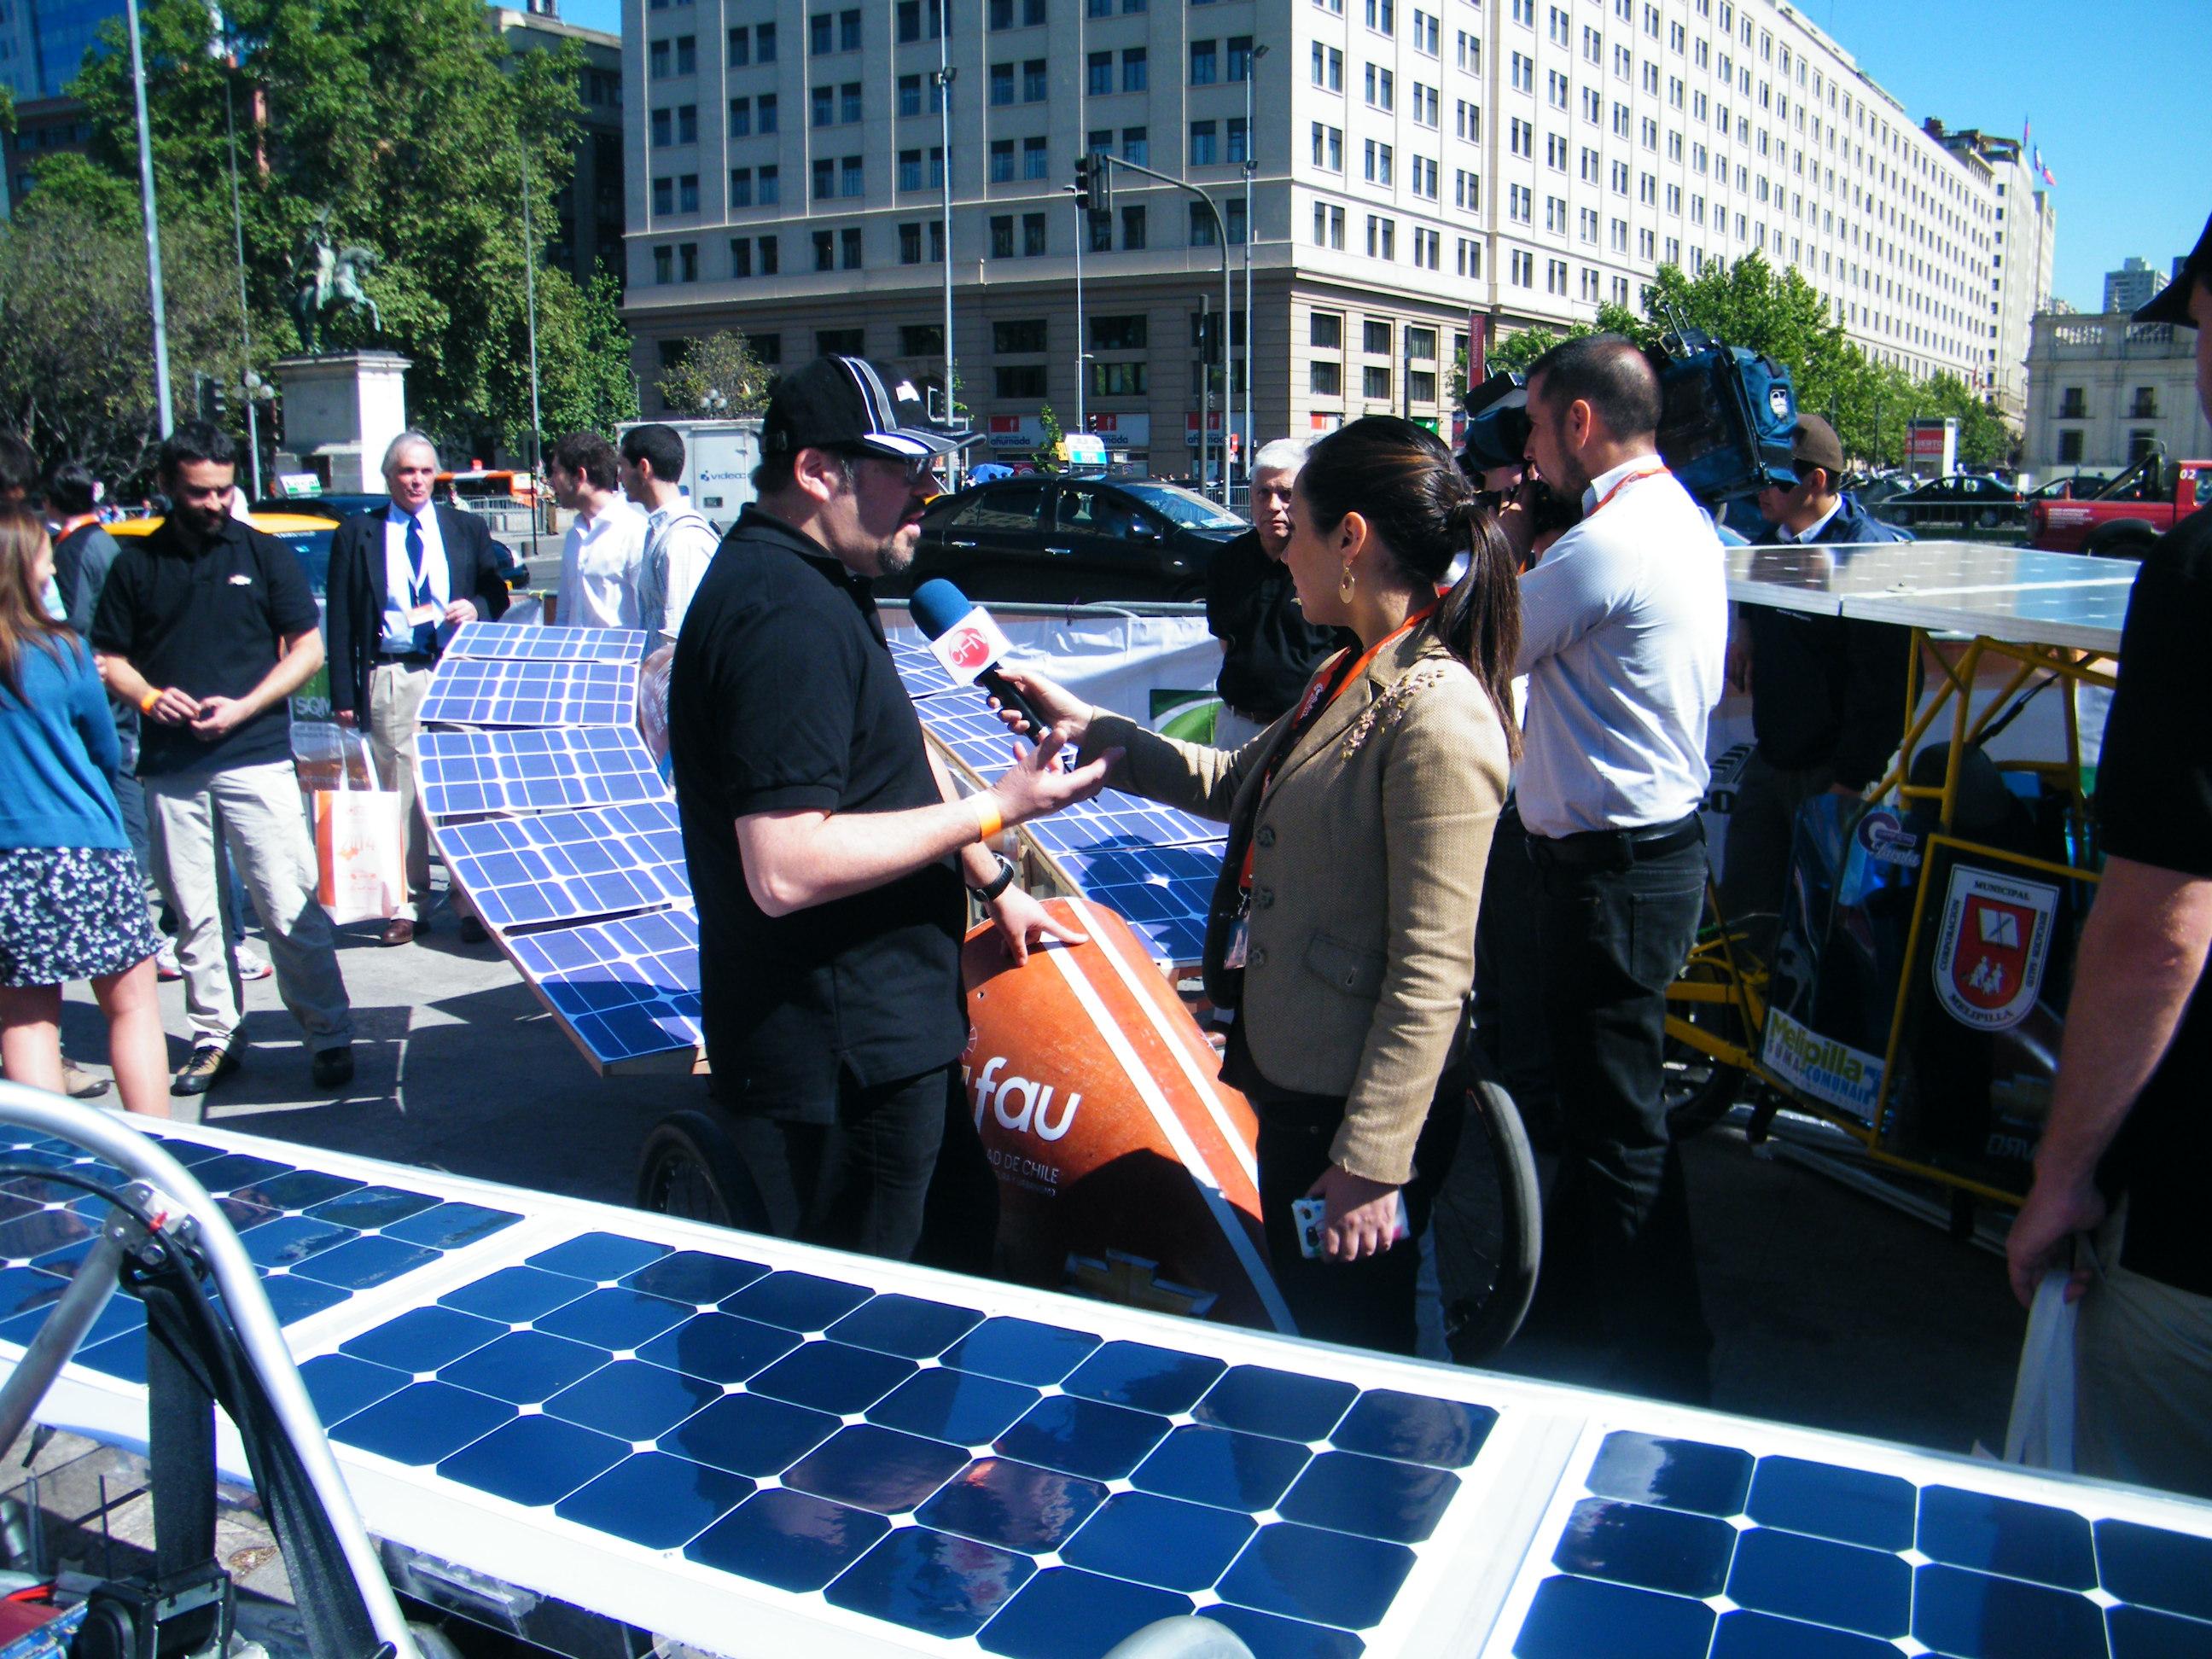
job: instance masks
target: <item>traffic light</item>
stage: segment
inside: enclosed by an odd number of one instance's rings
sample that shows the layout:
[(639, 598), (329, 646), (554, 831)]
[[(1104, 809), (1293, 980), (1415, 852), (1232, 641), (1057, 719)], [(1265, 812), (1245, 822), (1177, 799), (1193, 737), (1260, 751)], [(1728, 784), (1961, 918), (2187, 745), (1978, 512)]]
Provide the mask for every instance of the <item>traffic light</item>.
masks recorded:
[(1075, 167), (1075, 186), (1079, 206), (1086, 213), (1103, 214), (1109, 212), (1111, 206), (1111, 172), (1106, 155), (1097, 151), (1089, 151), (1078, 157)]
[(201, 420), (220, 426), (225, 421), (228, 412), (227, 387), (220, 376), (197, 372), (194, 375), (195, 399), (198, 416)]

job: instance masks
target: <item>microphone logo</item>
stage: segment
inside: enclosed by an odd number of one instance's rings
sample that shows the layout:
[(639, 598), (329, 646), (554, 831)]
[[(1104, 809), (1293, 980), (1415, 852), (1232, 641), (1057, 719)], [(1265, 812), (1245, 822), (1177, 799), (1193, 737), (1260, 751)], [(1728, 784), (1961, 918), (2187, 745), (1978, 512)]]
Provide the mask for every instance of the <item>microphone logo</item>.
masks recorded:
[(963, 624), (944, 637), (942, 647), (943, 653), (953, 667), (971, 672), (981, 670), (993, 659), (991, 643), (979, 629)]

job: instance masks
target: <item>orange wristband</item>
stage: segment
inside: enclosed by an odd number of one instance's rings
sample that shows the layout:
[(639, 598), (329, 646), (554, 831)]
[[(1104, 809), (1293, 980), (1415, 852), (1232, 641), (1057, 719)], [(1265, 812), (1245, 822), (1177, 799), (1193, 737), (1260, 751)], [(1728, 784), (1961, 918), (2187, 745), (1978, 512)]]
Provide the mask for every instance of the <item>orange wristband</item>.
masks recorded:
[(142, 714), (150, 714), (152, 709), (158, 702), (161, 694), (159, 689), (150, 690), (146, 696), (138, 706)]
[(1000, 834), (1004, 827), (1002, 816), (988, 792), (972, 798), (976, 809), (979, 841), (988, 842)]

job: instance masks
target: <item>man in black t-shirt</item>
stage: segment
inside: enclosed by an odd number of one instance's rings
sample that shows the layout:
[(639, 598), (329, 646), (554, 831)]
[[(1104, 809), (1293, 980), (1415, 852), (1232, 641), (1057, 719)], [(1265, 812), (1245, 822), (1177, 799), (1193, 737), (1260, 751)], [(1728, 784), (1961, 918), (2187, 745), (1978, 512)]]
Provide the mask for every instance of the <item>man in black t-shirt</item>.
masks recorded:
[(231, 516), (236, 459), (230, 438), (210, 425), (195, 422), (179, 428), (161, 447), (160, 483), (173, 505), (163, 524), (118, 553), (95, 610), (90, 637), (108, 691), (138, 708), (143, 720), (137, 774), (144, 787), (156, 879), (179, 921), (179, 962), (184, 971), (194, 1052), (172, 1084), (176, 1096), (200, 1095), (240, 1066), (240, 986), (234, 957), (224, 947), (215, 837), (221, 834), (263, 923), (282, 998), (306, 1032), (317, 1088), (340, 1089), (353, 1079), (350, 1012), (328, 918), (317, 898), (317, 860), (303, 820), (289, 743), (289, 698), (325, 660), (317, 607), (296, 556), (282, 543)]
[(695, 591), (671, 667), (668, 724), (679, 816), (699, 915), (702, 1023), (716, 1097), (734, 1115), (738, 1145), (781, 1231), (836, 1247), (904, 1259), (922, 1242), (924, 1203), (944, 1146), (948, 1174), (971, 1184), (949, 1209), (965, 1212), (960, 1246), (928, 1249), (944, 1265), (988, 1267), (996, 1190), (958, 1094), (957, 1061), (968, 1034), (958, 974), (965, 876), (1019, 958), (1036, 934), (1072, 938), (1012, 882), (1012, 866), (988, 847), (1000, 830), (1095, 794), (1106, 768), (1059, 769), (1060, 738), (1049, 735), (986, 792), (960, 800), (932, 757), (887, 648), (869, 582), (908, 567), (939, 459), (962, 441), (927, 426), (913, 386), (894, 370), (858, 358), (820, 358), (781, 380), (764, 418), (757, 492)]
[[(2080, 942), (2053, 1106), (2036, 1158), (2036, 1179), (2008, 1237), (2008, 1260), (2014, 1293), (2026, 1304), (2075, 1234), (2094, 1232), (2094, 1261), (2077, 1258), (2069, 1298), (2080, 1297), (2075, 1463), (2080, 1471), (2212, 1498), (2212, 1233), (2204, 1226), (2204, 1183), (2212, 1169), (2212, 1115), (2206, 1100), (2212, 1065), (2212, 998), (2203, 987), (2212, 939), (2212, 708), (2204, 698), (2203, 652), (2212, 634), (2212, 509), (2200, 509), (2162, 538), (2144, 562), (2130, 597), (2114, 696), (2100, 758), (2098, 814), (2107, 863)], [(2136, 319), (2195, 328), (2199, 402), (2212, 414), (2212, 220), (2182, 272)]]

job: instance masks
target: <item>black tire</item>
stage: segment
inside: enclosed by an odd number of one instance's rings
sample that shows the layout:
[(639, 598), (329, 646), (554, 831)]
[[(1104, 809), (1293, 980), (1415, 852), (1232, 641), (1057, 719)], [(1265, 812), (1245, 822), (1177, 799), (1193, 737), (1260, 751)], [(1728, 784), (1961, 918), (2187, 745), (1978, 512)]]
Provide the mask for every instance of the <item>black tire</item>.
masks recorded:
[(1533, 1299), (1538, 1278), (1542, 1233), (1540, 1186), (1535, 1158), (1519, 1109), (1501, 1085), (1479, 1070), (1467, 1093), (1466, 1118), (1456, 1155), (1437, 1194), (1431, 1219), (1446, 1343), (1455, 1363), (1480, 1365), (1503, 1351), (1516, 1334)]
[(1207, 589), (1205, 580), (1193, 580), (1185, 582), (1174, 589), (1170, 595), (1171, 601), (1180, 603), (1203, 603), (1206, 598)]
[(2131, 526), (2114, 533), (2109, 532), (2092, 539), (2082, 550), (2089, 556), (2141, 561), (2148, 556), (2157, 539), (2155, 534), (2147, 530), (2137, 530)]
[[(1735, 1105), (1747, 1073), (1712, 1058), (1689, 1043), (1669, 1035), (1665, 1043), (1663, 1096), (1669, 1132), (1676, 1141), (1690, 1139), (1723, 1120)], [(1669, 1014), (1733, 1044), (1746, 1045), (1748, 1036), (1739, 1008), (1733, 1003), (1679, 1002), (1669, 1005)], [(1717, 981), (1722, 976), (1720, 967), (1699, 960), (1686, 967), (1682, 977)]]
[(754, 1178), (724, 1126), (708, 1112), (689, 1109), (664, 1118), (647, 1133), (641, 1156), (634, 1204), (641, 1209), (750, 1231), (771, 1231), (767, 1207)]

